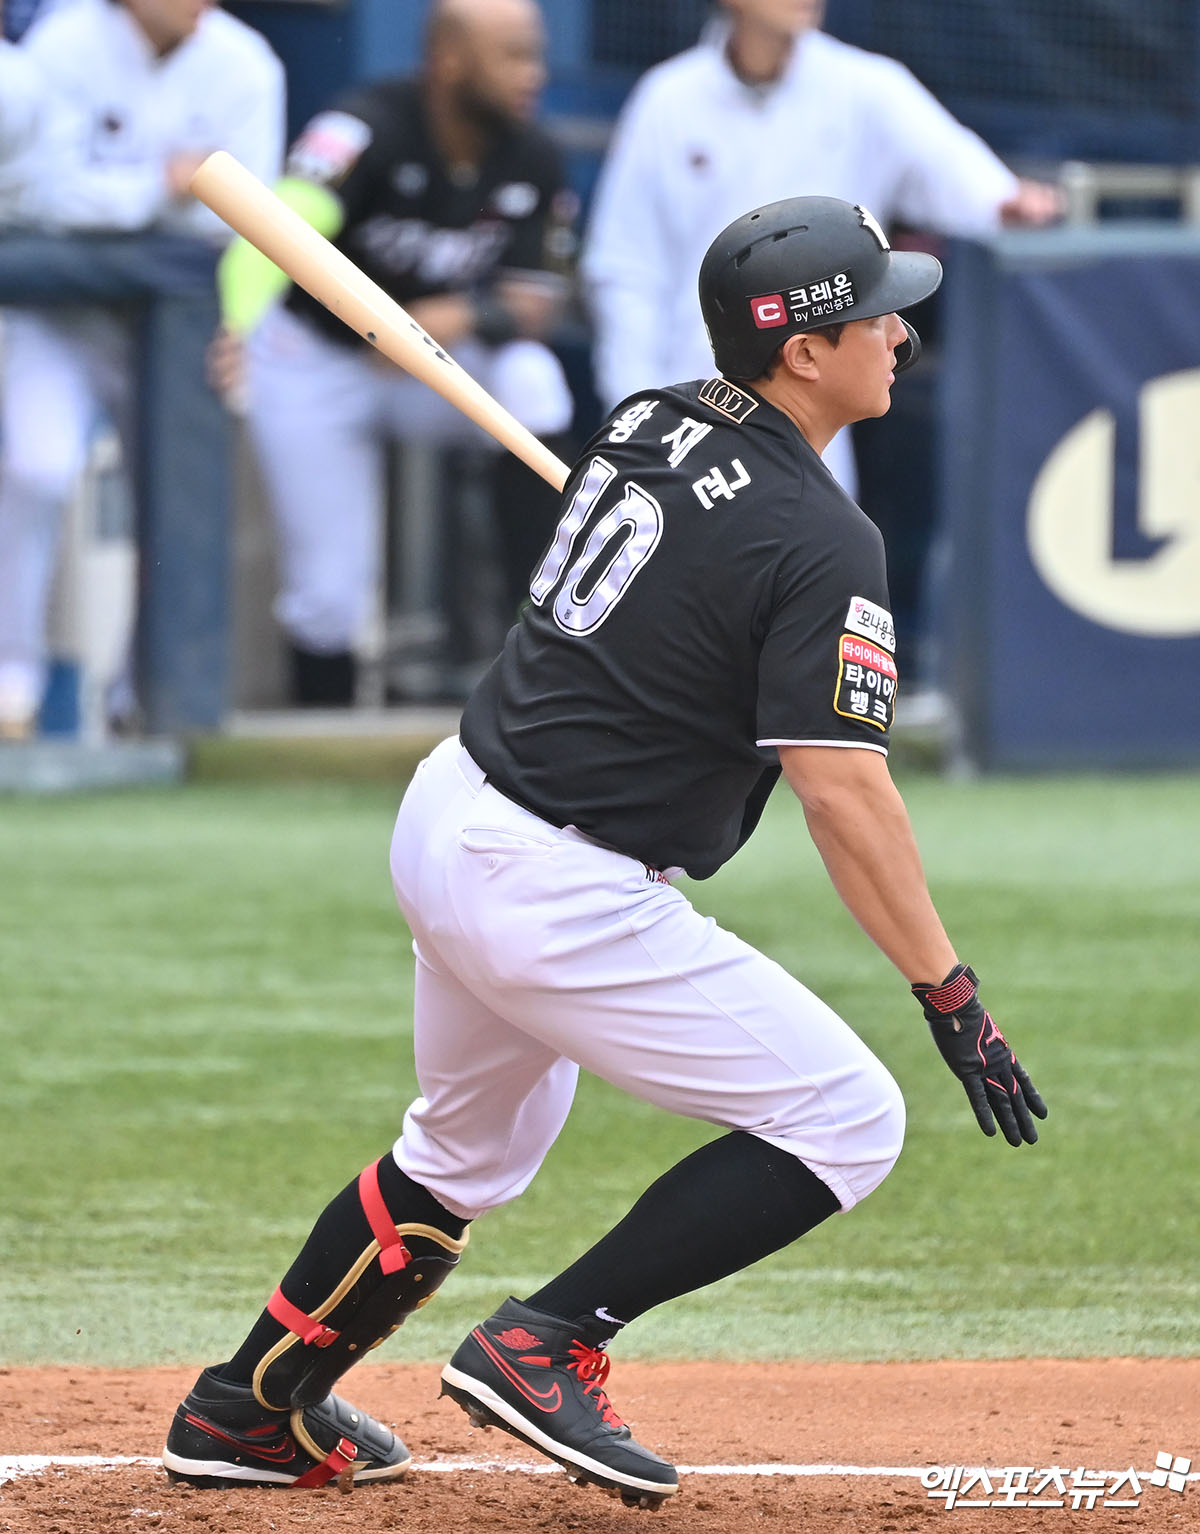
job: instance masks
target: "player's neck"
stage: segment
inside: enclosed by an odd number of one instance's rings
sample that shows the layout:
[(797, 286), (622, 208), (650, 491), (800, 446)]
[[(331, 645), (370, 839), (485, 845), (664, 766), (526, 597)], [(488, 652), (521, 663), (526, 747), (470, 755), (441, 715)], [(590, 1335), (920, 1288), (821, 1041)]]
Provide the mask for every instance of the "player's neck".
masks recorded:
[(729, 62), (736, 75), (747, 85), (762, 86), (773, 84), (782, 76), (797, 40), (791, 35), (759, 26), (740, 19), (733, 27), (728, 39), (726, 50)]
[(471, 114), (463, 111), (454, 93), (431, 82), (426, 89), (426, 107), (431, 135), (441, 159), (450, 168), (469, 167), (477, 170), (486, 157), (488, 136), (486, 126)]
[(134, 14), (133, 19), (137, 28), (141, 31), (158, 59), (165, 59), (188, 40), (192, 32), (180, 32), (177, 28), (156, 25), (153, 18), (146, 18)]
[(819, 398), (805, 390), (786, 374), (777, 373), (773, 378), (759, 378), (753, 385), (755, 391), (782, 413), (789, 418), (818, 454), (822, 453), (836, 434), (847, 422), (830, 420)]

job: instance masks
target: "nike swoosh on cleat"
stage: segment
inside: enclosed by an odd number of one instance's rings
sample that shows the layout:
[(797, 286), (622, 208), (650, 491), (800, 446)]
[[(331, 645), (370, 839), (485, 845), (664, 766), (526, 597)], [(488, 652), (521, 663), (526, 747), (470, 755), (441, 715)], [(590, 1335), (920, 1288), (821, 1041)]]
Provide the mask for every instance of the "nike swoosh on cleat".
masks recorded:
[(278, 1438), (269, 1443), (260, 1438), (243, 1437), (229, 1433), (203, 1418), (188, 1412), (184, 1418), (189, 1424), (245, 1453), (264, 1460), (285, 1463), (296, 1457), (296, 1446), (289, 1436), (280, 1429)]
[(533, 1389), (496, 1349), (483, 1328), (476, 1328), (473, 1335), (494, 1364), (528, 1401), (542, 1411), (549, 1414), (557, 1411), (562, 1403), (561, 1387), (556, 1380), (546, 1392)]

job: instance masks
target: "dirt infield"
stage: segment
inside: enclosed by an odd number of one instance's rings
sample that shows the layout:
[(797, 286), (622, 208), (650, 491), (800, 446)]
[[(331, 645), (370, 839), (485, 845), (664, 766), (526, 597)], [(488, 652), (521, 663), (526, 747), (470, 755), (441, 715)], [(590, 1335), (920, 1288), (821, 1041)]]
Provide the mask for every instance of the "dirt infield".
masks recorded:
[[(529, 1451), (501, 1434), (476, 1432), (448, 1401), (438, 1401), (436, 1367), (368, 1365), (356, 1370), (346, 1394), (400, 1431), (414, 1455), (414, 1467), (402, 1483), (351, 1492), (202, 1491), (170, 1486), (157, 1464), (27, 1467), (17, 1456), (124, 1458), (158, 1455), (173, 1407), (194, 1376), (185, 1370), (102, 1371), (73, 1368), (0, 1371), (0, 1478), (1, 1534), (314, 1534), (317, 1529), (335, 1534), (518, 1534), (564, 1528), (604, 1534), (647, 1528), (701, 1534), (754, 1530), (766, 1534), (906, 1534), (911, 1531), (1003, 1529), (1016, 1534), (1143, 1529), (1200, 1530), (1200, 1479), (1188, 1479), (1182, 1491), (1149, 1483), (1158, 1453), (1200, 1460), (1200, 1359), (887, 1364), (623, 1364), (616, 1359), (610, 1384), (615, 1403), (645, 1442), (683, 1466), (681, 1493), (658, 1514), (642, 1513), (534, 1466)], [(991, 1497), (982, 1485), (959, 1494), (991, 1506), (966, 1508), (930, 1496), (917, 1471), (992, 1466)], [(1036, 1496), (1063, 1506), (1019, 1507), (1054, 1467), (1061, 1467), (1060, 1490), (1051, 1477)], [(1115, 1484), (1115, 1474), (1131, 1466), (1141, 1474), (1140, 1495)], [(1013, 1476), (1004, 1492), (1001, 1467), (1032, 1468), (1024, 1493)], [(1076, 1472), (1092, 1473), (1090, 1491)]]

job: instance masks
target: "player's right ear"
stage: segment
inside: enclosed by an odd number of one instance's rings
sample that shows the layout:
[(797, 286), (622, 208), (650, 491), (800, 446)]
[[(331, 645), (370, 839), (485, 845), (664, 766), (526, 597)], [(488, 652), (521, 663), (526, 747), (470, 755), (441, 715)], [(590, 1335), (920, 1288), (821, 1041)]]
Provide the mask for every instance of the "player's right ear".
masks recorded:
[(784, 367), (794, 376), (809, 382), (816, 382), (820, 378), (821, 346), (829, 344), (821, 338), (805, 333), (800, 333), (789, 337), (782, 345), (778, 355)]

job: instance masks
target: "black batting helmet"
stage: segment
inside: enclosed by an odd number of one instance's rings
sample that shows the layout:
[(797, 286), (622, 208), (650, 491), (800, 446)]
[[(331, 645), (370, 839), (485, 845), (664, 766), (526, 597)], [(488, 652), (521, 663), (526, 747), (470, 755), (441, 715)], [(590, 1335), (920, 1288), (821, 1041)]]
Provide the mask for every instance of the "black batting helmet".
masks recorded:
[[(732, 379), (749, 380), (761, 375), (777, 348), (788, 336), (845, 321), (868, 318), (902, 310), (931, 295), (940, 284), (943, 269), (936, 258), (926, 253), (893, 251), (879, 223), (866, 209), (837, 199), (822, 197), (795, 197), (765, 205), (735, 220), (710, 244), (699, 273), (700, 304), (718, 370)], [(908, 338), (896, 351), (896, 372), (913, 364), (920, 350), (919, 337), (905, 320)]]

